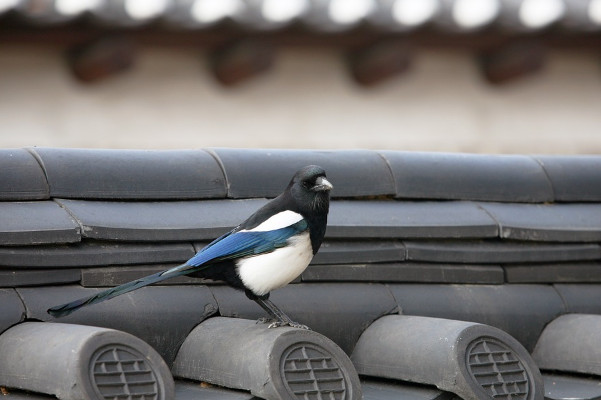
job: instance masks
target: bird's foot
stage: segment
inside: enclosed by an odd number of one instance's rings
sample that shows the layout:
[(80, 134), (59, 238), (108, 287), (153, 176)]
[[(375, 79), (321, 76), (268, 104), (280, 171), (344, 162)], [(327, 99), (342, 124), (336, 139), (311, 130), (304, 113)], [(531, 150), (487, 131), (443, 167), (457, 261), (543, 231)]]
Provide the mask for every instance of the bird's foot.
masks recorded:
[(273, 321), (269, 324), (268, 329), (280, 327), (284, 326), (288, 326), (294, 328), (307, 330), (311, 330), (308, 326), (292, 321), (288, 322), (280, 321)]
[(289, 326), (295, 328), (307, 330), (311, 330), (308, 326), (292, 321), (281, 321), (273, 319), (262, 317), (263, 318), (259, 318), (256, 322), (257, 324), (261, 323), (262, 324), (269, 324), (268, 329), (280, 327), (285, 326)]
[(288, 323), (284, 323), (284, 325), (285, 325), (295, 328), (307, 330), (311, 330), (307, 325), (301, 324), (297, 322), (292, 321)]

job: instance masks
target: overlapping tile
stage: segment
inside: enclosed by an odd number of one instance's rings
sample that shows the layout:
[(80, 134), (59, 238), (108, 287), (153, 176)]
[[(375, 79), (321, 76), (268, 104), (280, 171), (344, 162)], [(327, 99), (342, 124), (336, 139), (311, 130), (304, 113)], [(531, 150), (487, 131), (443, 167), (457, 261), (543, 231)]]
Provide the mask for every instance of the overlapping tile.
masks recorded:
[(497, 223), (483, 210), (474, 203), (458, 201), (440, 202), (425, 201), (423, 202), (370, 200), (372, 201), (348, 201), (344, 200), (331, 203), (326, 237), (335, 238), (481, 238), (497, 237), (498, 233)]
[(394, 183), (387, 164), (378, 153), (366, 150), (321, 151), (315, 150), (292, 150), (226, 149), (220, 148), (211, 150), (219, 159), (223, 165), (228, 182), (228, 196), (232, 198), (274, 197), (280, 194), (286, 187), (297, 170), (305, 166), (313, 164), (321, 166), (325, 169), (328, 179), (333, 183), (332, 197), (384, 196), (394, 194)]
[(396, 197), (408, 199), (473, 200), (509, 202), (544, 202), (553, 200), (553, 191), (542, 167), (531, 157), (516, 155), (492, 155), (445, 153), (431, 153), (384, 151), (380, 152), (390, 164), (396, 183)]
[[(314, 330), (325, 335), (341, 347), (345, 352), (350, 353), (363, 330), (374, 320), (383, 315), (397, 312), (396, 304), (391, 294), (382, 285), (366, 283), (343, 284), (323, 283), (316, 283), (306, 284), (302, 283), (288, 286), (273, 292), (270, 299), (288, 315), (294, 320), (307, 325)], [(221, 316), (238, 317), (253, 319), (266, 316), (264, 311), (254, 302), (248, 299), (243, 292), (235, 290), (226, 286), (211, 286), (210, 288), (217, 301)]]
[(0, 268), (0, 287), (12, 287), (35, 286), (74, 283), (79, 283), (81, 278), (80, 270), (75, 268), (51, 269), (30, 269)]
[(405, 249), (402, 243), (396, 240), (364, 240), (360, 241), (344, 240), (332, 240), (323, 242), (319, 251), (312, 260), (312, 264), (330, 264), (353, 263), (371, 263), (397, 261), (401, 261), (405, 259)]
[(596, 262), (551, 263), (508, 265), (504, 266), (507, 283), (538, 283), (542, 284), (549, 283), (601, 283), (601, 261)]
[[(104, 302), (87, 307), (61, 319), (61, 322), (103, 327), (115, 329), (130, 333), (144, 340), (158, 351), (169, 365), (174, 359), (178, 349), (194, 326), (217, 312), (217, 306), (213, 297), (207, 287), (197, 286), (166, 286), (161, 287), (146, 287)], [(16, 288), (26, 307), (28, 318), (44, 321), (55, 321), (46, 311), (49, 307), (78, 299), (98, 292), (98, 289), (83, 288), (78, 285), (47, 286), (39, 288)]]
[(532, 263), (568, 261), (595, 260), (601, 259), (601, 247), (595, 243), (540, 243), (509, 241), (471, 241), (465, 240), (417, 241), (404, 241), (407, 253), (407, 260), (426, 262), (471, 263), (495, 264), (502, 263)]
[(552, 287), (545, 285), (446, 285), (424, 284), (388, 284), (403, 314), (443, 318), (482, 323), (496, 327), (512, 335), (528, 350), (532, 351), (544, 326), (557, 316), (565, 312), (564, 304), (560, 295)]
[(550, 242), (601, 242), (601, 204), (582, 203), (526, 204), (504, 203), (477, 203), (499, 223), (501, 238), (516, 240)]
[(27, 246), (11, 247), (0, 247), (0, 267), (12, 267), (21, 269), (38, 268), (76, 268), (92, 266), (155, 263), (184, 262), (195, 254), (192, 244), (186, 243), (154, 243), (150, 244), (109, 242), (83, 242), (78, 244), (64, 245)]
[(25, 319), (25, 308), (23, 303), (14, 289), (0, 289), (0, 333), (1, 333), (10, 327), (20, 322)]
[(52, 197), (58, 197), (82, 199), (137, 199), (141, 200), (154, 199), (185, 199), (224, 198), (226, 193), (225, 179), (219, 166), (212, 156), (201, 150), (164, 150), (160, 151), (144, 150), (112, 150), (78, 149), (36, 148), (32, 149), (40, 160), (46, 173)]
[(302, 275), (302, 282), (405, 282), (438, 283), (491, 284), (504, 284), (504, 271), (499, 265), (455, 264), (402, 262), (398, 263), (353, 264), (331, 265), (310, 265)]
[(29, 202), (0, 202), (0, 245), (29, 245), (77, 242), (81, 240), (80, 227), (70, 214), (53, 201), (31, 201)]
[(49, 198), (49, 191), (44, 172), (34, 157), (26, 149), (0, 149), (0, 200), (15, 200), (19, 201), (34, 200), (41, 200)]
[(580, 155), (578, 156), (537, 156), (536, 159), (540, 162), (553, 186), (554, 200), (560, 202), (571, 202), (569, 201), (581, 202), (586, 201), (597, 202), (601, 201), (601, 157), (593, 156)]
[(130, 241), (147, 241), (151, 242), (213, 239), (223, 234), (243, 221), (267, 201), (259, 199), (247, 200), (215, 200), (193, 201), (149, 202), (92, 201), (59, 199), (58, 202), (64, 207), (79, 221), (83, 228), (83, 236), (90, 238), (107, 240)]

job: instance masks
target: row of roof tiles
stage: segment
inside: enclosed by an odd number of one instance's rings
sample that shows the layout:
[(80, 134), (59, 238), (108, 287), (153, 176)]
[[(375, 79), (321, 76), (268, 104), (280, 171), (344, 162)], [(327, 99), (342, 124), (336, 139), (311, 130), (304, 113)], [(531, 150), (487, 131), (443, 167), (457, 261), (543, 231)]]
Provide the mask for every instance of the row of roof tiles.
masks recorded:
[[(550, 204), (546, 205), (459, 201), (427, 202), (377, 201), (334, 201), (331, 206), (326, 236), (332, 239), (371, 238), (376, 239), (415, 238), (440, 239), (500, 239), (548, 242), (601, 242), (601, 203)], [(14, 246), (35, 244), (76, 243), (84, 239), (140, 242), (209, 240), (219, 236), (235, 226), (264, 204), (266, 200), (225, 200), (158, 202), (108, 202), (69, 200), (27, 202), (0, 202), (0, 245)]]
[[(531, 351), (545, 325), (559, 315), (565, 313), (601, 313), (601, 306), (598, 300), (598, 285), (559, 284), (555, 285), (470, 285), (343, 283), (312, 283), (290, 285), (273, 293), (273, 300), (290, 314), (336, 342), (344, 351), (351, 352), (362, 331), (374, 320), (381, 316), (402, 309), (404, 315), (416, 315), (479, 322), (497, 327), (511, 334)], [(246, 298), (244, 294), (226, 286), (189, 285), (149, 287), (135, 292), (135, 302), (128, 295), (84, 309), (65, 318), (63, 322), (108, 327), (128, 332), (146, 341), (158, 351), (168, 364), (172, 363), (181, 342), (196, 324), (219, 310), (220, 316), (255, 319), (262, 315), (261, 309)], [(0, 331), (17, 322), (23, 317), (23, 302), (26, 306), (27, 318), (46, 322), (52, 319), (46, 312), (49, 304), (64, 302), (90, 294), (97, 290), (73, 285), (0, 289), (0, 303), (6, 312), (0, 314)], [(315, 306), (319, 304), (319, 312), (315, 312)], [(160, 324), (155, 323), (160, 315)]]
[[(601, 259), (601, 249), (597, 243), (579, 242), (548, 243), (466, 239), (460, 240), (455, 239), (442, 241), (419, 239), (392, 240), (385, 238), (378, 240), (327, 240), (313, 261), (313, 265), (358, 264), (385, 262), (424, 262), (462, 264), (509, 264), (533, 262), (562, 262), (593, 261)], [(47, 268), (62, 267), (66, 268), (89, 267), (108, 265), (141, 265), (155, 263), (171, 263), (184, 262), (208, 243), (198, 241), (147, 244), (143, 243), (127, 243), (89, 240), (78, 244), (62, 245), (58, 244), (11, 246), (3, 245), (0, 249), (1, 260), (0, 266), (16, 268)]]
[[(0, 151), (0, 188), (0, 331), (26, 319), (48, 321), (47, 306), (91, 294), (101, 286), (113, 286), (187, 260), (209, 240), (227, 230), (283, 189), (295, 169), (309, 163), (321, 163), (336, 186), (326, 241), (314, 261), (296, 283), (273, 293), (273, 299), (293, 316), (330, 338), (350, 355), (366, 326), (382, 315), (394, 313), (480, 322), (500, 328), (512, 335), (528, 350), (532, 352), (545, 325), (563, 313), (599, 313), (598, 284), (601, 280), (601, 205), (598, 172), (601, 157), (532, 157), (362, 151), (304, 151), (216, 149), (188, 151), (124, 151), (33, 148)], [(191, 278), (178, 278), (164, 286), (145, 288), (129, 295), (85, 309), (65, 318), (65, 322), (114, 328), (140, 337), (156, 349), (171, 367), (180, 345), (194, 326), (212, 315), (256, 319), (262, 311), (242, 294), (228, 287)], [(405, 397), (404, 383), (398, 380), (385, 396), (367, 391), (366, 399)], [(434, 400), (453, 396), (427, 387), (414, 398)]]
[[(303, 280), (406, 280), (425, 279), (458, 282), (502, 283), (510, 274), (512, 281), (540, 281), (545, 269), (519, 268), (522, 263), (547, 263), (547, 269), (569, 269), (567, 281), (599, 280), (594, 272), (601, 257), (601, 205), (599, 199), (598, 157), (551, 157), (499, 156), (363, 151), (339, 151), (335, 152), (219, 149), (190, 151), (124, 151), (61, 149), (1, 150), (0, 165), (6, 172), (0, 182), (0, 265), (3, 269), (3, 281), (18, 285), (47, 282), (51, 270), (54, 283), (89, 281), (101, 286), (188, 259), (209, 241), (225, 232), (281, 191), (296, 168), (312, 162), (323, 164), (337, 187), (337, 197), (332, 203), (326, 242)], [(91, 267), (96, 269), (119, 265), (118, 271), (82, 271)], [(98, 280), (107, 275), (111, 282)], [(509, 271), (500, 266), (514, 265)]]
[(348, 30), (362, 23), (366, 23), (380, 30), (396, 32), (427, 26), (453, 31), (467, 31), (494, 26), (504, 30), (525, 32), (543, 29), (555, 24), (574, 31), (593, 31), (601, 29), (601, 0), (352, 0), (170, 0), (1, 0), (0, 5), (0, 15), (13, 13), (32, 23), (43, 24), (60, 24), (87, 17), (101, 25), (117, 27), (128, 27), (144, 25), (158, 21), (171, 28), (200, 29), (210, 27), (225, 21), (229, 21), (251, 30), (267, 30), (280, 29), (298, 23), (311, 30), (324, 32)]
[[(344, 285), (338, 284), (294, 285), (274, 293), (275, 300), (301, 320), (306, 321), (317, 331), (329, 337), (348, 354), (355, 354), (364, 343), (364, 332), (376, 319), (402, 308), (405, 323), (421, 321), (426, 323), (424, 316), (446, 320), (429, 320), (428, 329), (419, 331), (422, 337), (432, 337), (440, 343), (440, 324), (453, 323), (449, 318), (461, 321), (474, 321), (497, 327), (509, 333), (529, 351), (538, 352), (541, 341), (539, 337), (549, 323), (563, 313), (599, 313), (598, 292), (593, 286), (569, 285), (505, 285), (489, 286), (369, 284)], [(179, 378), (198, 378), (181, 375), (178, 350), (195, 326), (216, 314), (253, 319), (260, 315), (259, 308), (229, 287), (152, 287), (137, 291), (135, 301), (121, 297), (114, 300), (112, 306), (106, 303), (82, 311), (66, 318), (70, 323), (108, 327), (133, 334), (153, 346)], [(92, 293), (94, 289), (85, 289), (73, 286), (0, 290), (0, 299), (5, 313), (0, 314), (0, 329), (4, 329), (27, 318), (45, 321), (50, 320), (45, 312), (48, 302), (58, 301)], [(396, 376), (394, 381), (379, 381), (385, 387), (376, 387), (364, 394), (367, 400), (406, 398), (429, 400), (455, 398), (449, 393), (438, 392), (434, 387), (412, 385), (408, 386)], [(579, 380), (567, 374), (563, 377), (573, 384), (564, 389), (572, 394), (551, 396), (555, 388), (554, 383), (545, 381), (545, 392), (551, 400), (572, 398), (589, 399), (597, 398), (599, 391), (587, 391), (598, 382), (591, 378), (584, 390), (576, 390)], [(560, 359), (560, 364), (549, 366), (544, 358), (537, 359), (541, 368), (558, 369), (574, 374), (584, 364), (574, 355)], [(247, 392), (228, 392), (223, 389), (222, 395), (205, 393), (203, 398), (216, 399), (226, 398), (247, 399), (254, 398)], [(422, 358), (415, 358), (405, 364), (413, 368), (427, 364)], [(10, 389), (8, 399), (37, 398), (34, 394), (21, 397)], [(161, 315), (162, 324), (147, 323), (156, 321), (155, 314)], [(252, 321), (231, 322), (245, 325), (256, 326)], [(567, 327), (574, 328), (575, 323), (571, 318)], [(438, 382), (414, 380), (431, 385)], [(316, 304), (320, 304), (320, 312), (313, 311)], [(196, 391), (196, 395), (184, 398), (197, 398), (201, 394)], [(415, 345), (422, 345), (424, 341), (416, 340)], [(223, 349), (217, 356), (224, 357)], [(543, 390), (539, 381), (537, 390)], [(371, 382), (361, 382), (369, 387)], [(562, 349), (570, 353), (574, 349)], [(448, 356), (445, 351), (441, 358)]]
[[(601, 201), (601, 156), (544, 156), (419, 153), (391, 151), (347, 150), (332, 151), (300, 150), (223, 149), (158, 151), (30, 148), (0, 150), (0, 170), (11, 172), (0, 175), (0, 201), (48, 200), (52, 198), (98, 200), (189, 200), (270, 198), (280, 194), (296, 170), (308, 164), (317, 164), (323, 166), (335, 187), (332, 193), (334, 199), (377, 197), (402, 199), (461, 200), (520, 203), (587, 202)], [(540, 207), (530, 211), (539, 214), (550, 208)], [(557, 207), (558, 212), (570, 212), (568, 207)], [(71, 202), (64, 207), (78, 207), (76, 202)]]
[[(319, 254), (296, 282), (368, 282), (472, 284), (534, 283), (601, 283), (601, 249), (598, 244), (534, 244), (468, 241), (444, 243), (417, 241), (399, 241), (391, 245), (383, 241), (341, 243), (332, 241), (326, 242)], [(18, 287), (75, 283), (85, 287), (103, 287), (119, 285), (175, 266), (190, 258), (201, 245), (196, 243), (159, 244), (152, 246), (89, 242), (78, 246), (58, 246), (41, 248), (40, 246), (0, 247), (0, 287)], [(198, 284), (212, 283), (194, 278), (182, 277), (167, 281), (166, 285)], [(376, 249), (372, 247), (388, 245), (388, 248)]]
[[(93, 286), (115, 285), (187, 260), (210, 240), (227, 231), (282, 190), (296, 169), (309, 163), (323, 164), (335, 186), (325, 244), (301, 279), (305, 281), (364, 281), (474, 283), (499, 284), (505, 282), (601, 282), (598, 265), (601, 259), (601, 198), (599, 176), (600, 157), (540, 157), (360, 151), (320, 151), (220, 149), (185, 151), (150, 151), (51, 149), (0, 150), (0, 167), (9, 173), (0, 176), (0, 282), (13, 286), (71, 283)], [(181, 279), (173, 283), (192, 283)]]

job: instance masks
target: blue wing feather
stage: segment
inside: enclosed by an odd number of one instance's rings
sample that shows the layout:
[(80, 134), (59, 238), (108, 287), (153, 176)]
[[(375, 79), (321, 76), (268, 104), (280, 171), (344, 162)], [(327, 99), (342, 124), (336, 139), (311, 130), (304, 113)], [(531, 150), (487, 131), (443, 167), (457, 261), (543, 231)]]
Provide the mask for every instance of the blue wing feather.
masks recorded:
[(234, 259), (250, 255), (255, 255), (272, 251), (278, 248), (285, 247), (289, 239), (293, 236), (308, 229), (307, 223), (304, 219), (294, 224), (286, 227), (271, 231), (243, 231), (233, 232), (223, 236), (215, 241), (211, 243), (185, 263), (190, 266), (197, 267), (206, 264), (228, 259)]

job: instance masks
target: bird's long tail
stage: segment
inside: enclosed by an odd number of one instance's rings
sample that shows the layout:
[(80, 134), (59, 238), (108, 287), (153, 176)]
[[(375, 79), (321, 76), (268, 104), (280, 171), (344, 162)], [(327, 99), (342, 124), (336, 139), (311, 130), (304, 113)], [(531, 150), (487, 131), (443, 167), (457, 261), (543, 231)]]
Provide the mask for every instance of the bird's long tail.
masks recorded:
[(62, 317), (68, 315), (84, 306), (98, 303), (132, 291), (145, 286), (178, 276), (187, 274), (199, 268), (187, 264), (183, 264), (176, 267), (163, 271), (132, 281), (101, 292), (94, 295), (83, 298), (61, 305), (52, 307), (47, 310), (49, 314), (55, 317)]

